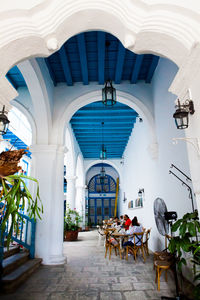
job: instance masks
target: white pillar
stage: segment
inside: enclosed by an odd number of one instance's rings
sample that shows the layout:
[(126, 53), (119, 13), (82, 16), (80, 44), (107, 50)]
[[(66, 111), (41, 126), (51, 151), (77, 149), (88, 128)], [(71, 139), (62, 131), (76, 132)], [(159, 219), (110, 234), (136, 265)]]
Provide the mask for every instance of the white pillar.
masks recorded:
[(66, 177), (67, 181), (67, 196), (66, 201), (67, 199), (67, 204), (69, 204), (69, 207), (73, 210), (75, 207), (75, 196), (76, 192), (75, 187), (75, 182), (77, 178), (76, 176), (68, 176)]
[(83, 218), (82, 224), (84, 225), (84, 226), (81, 227), (84, 227), (85, 226), (85, 190), (85, 186), (79, 185), (81, 186), (76, 186), (76, 209), (80, 214)]
[(64, 193), (63, 189), (64, 167), (64, 147), (56, 145), (35, 145), (31, 147), (33, 159), (32, 166), (32, 176), (38, 179), (39, 183), (41, 199), (44, 207), (44, 212), (42, 216), (42, 220), (37, 220), (36, 229), (36, 257), (42, 258), (44, 264), (62, 264), (66, 261), (63, 255), (63, 233), (64, 211)]

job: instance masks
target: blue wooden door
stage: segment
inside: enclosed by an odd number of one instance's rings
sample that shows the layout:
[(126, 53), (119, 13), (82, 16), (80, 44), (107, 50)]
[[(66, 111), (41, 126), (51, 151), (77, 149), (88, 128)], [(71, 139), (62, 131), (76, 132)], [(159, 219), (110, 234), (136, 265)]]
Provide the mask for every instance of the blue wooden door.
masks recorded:
[(116, 188), (116, 183), (114, 179), (110, 176), (108, 174), (104, 180), (104, 184), (103, 185), (100, 181), (100, 174), (93, 176), (89, 183), (88, 188), (88, 219), (90, 224), (94, 225), (101, 224), (104, 219), (109, 219), (110, 217), (114, 217), (115, 198)]

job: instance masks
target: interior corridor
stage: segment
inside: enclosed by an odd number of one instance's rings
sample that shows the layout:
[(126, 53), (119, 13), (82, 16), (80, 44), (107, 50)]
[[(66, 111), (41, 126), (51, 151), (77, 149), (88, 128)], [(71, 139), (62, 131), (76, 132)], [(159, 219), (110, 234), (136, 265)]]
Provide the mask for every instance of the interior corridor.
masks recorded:
[(128, 261), (122, 260), (112, 252), (111, 260), (104, 258), (105, 249), (103, 245), (103, 240), (98, 246), (98, 234), (96, 230), (87, 232), (79, 232), (79, 239), (75, 242), (64, 242), (64, 253), (67, 258), (67, 262), (63, 265), (51, 266), (43, 265), (27, 280), (26, 284), (20, 287), (15, 293), (0, 297), (3, 300), (13, 299), (18, 300), (23, 300), (27, 299), (34, 300), (62, 300), (131, 300), (135, 299), (139, 300), (152, 299), (156, 300), (161, 298), (161, 296), (175, 296), (175, 287), (173, 278), (168, 271), (168, 283), (165, 283), (163, 274), (161, 280), (161, 291), (158, 292), (155, 282), (155, 273), (153, 269), (152, 254), (147, 260), (145, 265), (139, 255), (136, 264), (131, 256)]

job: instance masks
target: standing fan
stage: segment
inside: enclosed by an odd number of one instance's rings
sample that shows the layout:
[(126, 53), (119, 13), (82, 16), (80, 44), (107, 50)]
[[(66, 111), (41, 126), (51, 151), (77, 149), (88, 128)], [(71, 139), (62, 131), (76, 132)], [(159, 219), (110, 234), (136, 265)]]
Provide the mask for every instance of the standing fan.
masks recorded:
[(154, 202), (154, 212), (155, 220), (157, 227), (158, 230), (160, 234), (164, 236), (169, 233), (169, 224), (165, 218), (165, 213), (167, 212), (167, 208), (165, 202), (160, 198), (156, 198)]
[[(169, 234), (169, 223), (172, 225), (172, 222), (170, 223), (169, 220), (176, 220), (177, 216), (176, 212), (168, 212), (167, 209), (166, 205), (163, 199), (159, 198), (156, 198), (154, 202), (154, 212), (155, 220), (157, 227), (158, 230), (161, 235), (165, 236), (165, 234)], [(164, 300), (170, 299), (173, 300), (181, 300), (179, 292), (178, 284), (178, 280), (176, 270), (176, 265), (174, 271), (174, 272), (176, 288), (176, 294), (177, 294), (176, 298), (161, 296), (161, 299)]]

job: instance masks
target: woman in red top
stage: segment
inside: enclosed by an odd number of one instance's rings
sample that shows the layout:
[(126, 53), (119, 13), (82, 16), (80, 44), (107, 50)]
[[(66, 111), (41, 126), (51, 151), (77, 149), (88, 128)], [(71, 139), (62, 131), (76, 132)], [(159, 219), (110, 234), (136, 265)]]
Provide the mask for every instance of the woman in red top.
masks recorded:
[(125, 224), (124, 225), (125, 230), (128, 230), (130, 225), (132, 224), (132, 222), (129, 217), (128, 215), (124, 215)]

